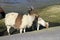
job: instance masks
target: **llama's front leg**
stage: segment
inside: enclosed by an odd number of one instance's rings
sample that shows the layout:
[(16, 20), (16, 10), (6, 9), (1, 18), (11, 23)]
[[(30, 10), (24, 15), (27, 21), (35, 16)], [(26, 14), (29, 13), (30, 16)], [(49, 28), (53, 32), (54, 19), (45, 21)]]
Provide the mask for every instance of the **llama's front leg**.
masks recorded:
[(20, 33), (22, 33), (23, 29), (20, 29)]
[(39, 30), (39, 26), (41, 25), (37, 24), (37, 30)]
[(23, 31), (24, 31), (25, 34), (26, 29), (25, 31), (25, 27)]
[(7, 26), (7, 31), (9, 36), (10, 35), (9, 28), (10, 30), (10, 26)]

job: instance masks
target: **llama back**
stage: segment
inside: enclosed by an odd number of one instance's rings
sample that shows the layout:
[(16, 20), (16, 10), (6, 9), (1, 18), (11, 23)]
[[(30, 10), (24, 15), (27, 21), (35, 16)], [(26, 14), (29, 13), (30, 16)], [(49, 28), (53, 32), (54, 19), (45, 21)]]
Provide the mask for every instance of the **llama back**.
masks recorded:
[(12, 12), (7, 14), (6, 13), (5, 20), (5, 24), (7, 25), (11, 25), (15, 24), (15, 19), (17, 18), (18, 14), (19, 13)]

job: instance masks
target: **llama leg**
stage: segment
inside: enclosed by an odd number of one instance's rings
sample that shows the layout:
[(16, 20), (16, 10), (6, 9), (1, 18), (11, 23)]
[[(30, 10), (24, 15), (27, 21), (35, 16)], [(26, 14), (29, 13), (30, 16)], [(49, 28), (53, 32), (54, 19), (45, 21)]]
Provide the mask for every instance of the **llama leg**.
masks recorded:
[(22, 33), (23, 29), (20, 29), (20, 33)]
[(9, 36), (10, 35), (9, 28), (10, 30), (10, 26), (7, 26), (7, 31)]
[(24, 29), (24, 34), (25, 32), (25, 27)]
[(39, 30), (39, 23), (37, 26), (37, 30)]

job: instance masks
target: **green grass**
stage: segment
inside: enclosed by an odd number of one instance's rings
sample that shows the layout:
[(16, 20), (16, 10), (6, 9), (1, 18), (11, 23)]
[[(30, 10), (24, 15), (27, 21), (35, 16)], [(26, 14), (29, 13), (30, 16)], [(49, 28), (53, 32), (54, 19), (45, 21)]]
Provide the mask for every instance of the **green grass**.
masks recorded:
[(0, 32), (4, 31), (5, 29), (6, 31), (4, 20), (0, 20)]
[(4, 20), (0, 20), (0, 25), (4, 25)]
[[(41, 17), (45, 20), (50, 22), (59, 23), (60, 23), (60, 5), (52, 5), (54, 6), (49, 6), (43, 9), (39, 9), (38, 11), (40, 16)], [(41, 10), (42, 10), (42, 11), (41, 12)]]

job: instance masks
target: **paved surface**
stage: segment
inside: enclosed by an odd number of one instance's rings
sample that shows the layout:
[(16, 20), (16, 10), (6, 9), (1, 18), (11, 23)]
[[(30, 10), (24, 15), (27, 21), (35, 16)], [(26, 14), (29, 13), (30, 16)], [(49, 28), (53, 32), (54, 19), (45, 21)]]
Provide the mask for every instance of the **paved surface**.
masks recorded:
[(54, 28), (44, 29), (38, 31), (28, 32), (21, 34), (15, 34), (10, 36), (6, 36), (0, 37), (0, 40), (60, 40), (60, 27), (52, 27)]

